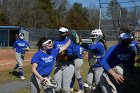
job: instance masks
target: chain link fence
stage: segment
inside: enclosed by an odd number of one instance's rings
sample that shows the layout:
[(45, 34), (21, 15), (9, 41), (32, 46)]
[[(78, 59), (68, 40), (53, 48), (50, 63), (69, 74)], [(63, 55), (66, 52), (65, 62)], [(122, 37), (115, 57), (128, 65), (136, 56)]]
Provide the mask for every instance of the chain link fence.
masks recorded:
[[(45, 36), (54, 41), (55, 39), (56, 41), (59, 37), (59, 33), (58, 29), (42, 29), (39, 28), (35, 29), (30, 29), (30, 30), (29, 34), (30, 32), (29, 38), (30, 46), (32, 47), (36, 47), (36, 45), (38, 41), (41, 37)], [(105, 38), (109, 41), (116, 41), (117, 39), (117, 37), (118, 33), (114, 31), (106, 31), (104, 32), (103, 30), (104, 35), (105, 33)], [(89, 39), (89, 35), (91, 31), (92, 30), (74, 30), (78, 33), (81, 34), (83, 40), (84, 38), (84, 40), (87, 39), (88, 40)]]

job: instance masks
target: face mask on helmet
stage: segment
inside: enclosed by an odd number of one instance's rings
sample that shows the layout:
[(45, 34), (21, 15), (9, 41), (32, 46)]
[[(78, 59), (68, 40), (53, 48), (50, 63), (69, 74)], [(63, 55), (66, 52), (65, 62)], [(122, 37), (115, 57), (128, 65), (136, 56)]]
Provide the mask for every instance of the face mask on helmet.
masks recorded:
[(128, 39), (122, 39), (120, 43), (121, 45), (125, 46), (129, 46), (130, 42), (131, 44), (131, 39), (130, 38)]
[(54, 49), (52, 48), (48, 48), (50, 49), (46, 49), (46, 52), (49, 54), (51, 54), (51, 51)]
[(91, 38), (93, 42), (97, 42), (101, 39), (103, 38), (103, 34), (101, 30), (100, 29), (96, 29), (92, 31), (90, 35), (90, 39)]
[(53, 49), (52, 44), (53, 44), (52, 40), (48, 39), (50, 40), (45, 41), (42, 45), (43, 46), (45, 46), (45, 51), (46, 49), (47, 53), (51, 53), (52, 49)]
[(68, 29), (64, 27), (60, 27), (59, 32), (60, 39), (63, 40), (67, 37)]
[(119, 39), (119, 43), (124, 46), (128, 46), (131, 42), (131, 35), (128, 33), (122, 33), (121, 35), (120, 33)]
[(24, 33), (19, 33), (19, 37), (20, 39), (24, 39)]

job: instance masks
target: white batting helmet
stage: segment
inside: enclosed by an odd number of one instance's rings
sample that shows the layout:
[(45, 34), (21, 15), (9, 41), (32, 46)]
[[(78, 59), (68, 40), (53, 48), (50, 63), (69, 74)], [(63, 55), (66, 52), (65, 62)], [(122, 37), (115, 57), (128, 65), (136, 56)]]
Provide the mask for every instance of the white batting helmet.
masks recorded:
[(24, 33), (19, 33), (19, 37), (20, 39), (24, 39)]
[(99, 40), (103, 38), (103, 34), (101, 30), (102, 29), (96, 29), (92, 31), (91, 30), (90, 36), (91, 40), (93, 38), (97, 40), (95, 41)]
[(64, 27), (60, 27), (59, 32), (68, 32), (68, 29)]

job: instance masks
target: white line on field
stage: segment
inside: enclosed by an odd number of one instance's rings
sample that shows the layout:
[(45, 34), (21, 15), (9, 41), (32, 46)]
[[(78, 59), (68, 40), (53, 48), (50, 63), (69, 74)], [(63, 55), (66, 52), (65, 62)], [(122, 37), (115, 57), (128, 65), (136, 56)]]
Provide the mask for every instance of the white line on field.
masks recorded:
[[(14, 63), (18, 63), (17, 62), (11, 61), (10, 63), (0, 64), (0, 66), (9, 65)], [(31, 60), (24, 60), (24, 62), (29, 62)]]

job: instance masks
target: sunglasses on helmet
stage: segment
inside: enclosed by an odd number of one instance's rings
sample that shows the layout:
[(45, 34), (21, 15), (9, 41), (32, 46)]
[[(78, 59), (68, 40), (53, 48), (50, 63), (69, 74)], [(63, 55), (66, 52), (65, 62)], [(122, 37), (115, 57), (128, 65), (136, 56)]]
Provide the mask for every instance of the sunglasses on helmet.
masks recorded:
[(43, 45), (52, 44), (52, 40), (48, 40), (46, 41), (41, 45)]

